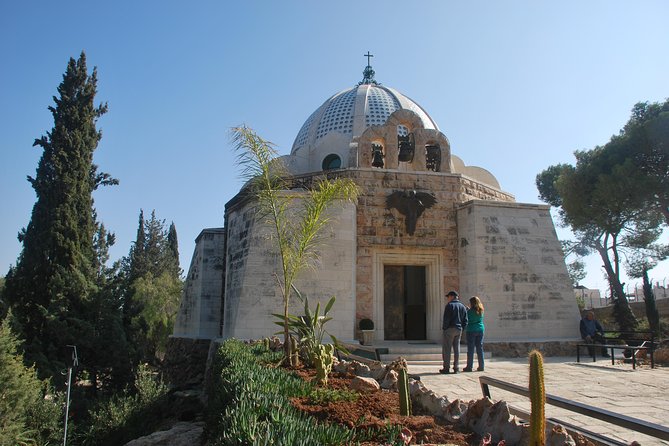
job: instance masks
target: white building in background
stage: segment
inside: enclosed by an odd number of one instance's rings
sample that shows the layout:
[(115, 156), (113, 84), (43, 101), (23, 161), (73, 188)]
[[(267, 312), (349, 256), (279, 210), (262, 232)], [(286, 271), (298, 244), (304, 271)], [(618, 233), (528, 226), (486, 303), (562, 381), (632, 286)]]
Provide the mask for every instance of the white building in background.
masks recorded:
[[(636, 301), (643, 302), (644, 300), (643, 286), (635, 283), (634, 288), (625, 289), (628, 296), (628, 300), (633, 302)], [(663, 285), (657, 282), (653, 286), (653, 292), (656, 300), (661, 299), (669, 298), (669, 289)]]
[[(581, 285), (574, 287), (574, 293), (577, 300), (582, 302), (585, 308), (598, 308), (607, 306), (612, 304), (610, 297), (602, 294), (599, 289), (590, 289)], [(626, 287), (626, 292), (629, 302), (644, 302), (643, 286), (635, 284), (634, 288), (630, 287)], [(669, 289), (658, 282), (656, 282), (653, 287), (654, 296), (656, 300), (665, 299), (669, 298)]]
[(578, 302), (580, 300), (586, 309), (595, 308), (605, 307), (610, 303), (610, 299), (605, 296), (602, 296), (600, 290), (596, 289), (590, 289), (581, 285), (577, 285), (579, 286), (574, 287), (574, 293)]

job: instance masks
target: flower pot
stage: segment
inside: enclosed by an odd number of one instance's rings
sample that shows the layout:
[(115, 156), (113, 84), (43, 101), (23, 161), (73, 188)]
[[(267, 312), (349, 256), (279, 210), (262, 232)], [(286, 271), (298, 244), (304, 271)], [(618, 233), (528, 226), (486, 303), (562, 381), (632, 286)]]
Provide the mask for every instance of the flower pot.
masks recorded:
[(361, 330), (362, 337), (361, 342), (362, 345), (372, 345), (374, 341), (374, 330)]

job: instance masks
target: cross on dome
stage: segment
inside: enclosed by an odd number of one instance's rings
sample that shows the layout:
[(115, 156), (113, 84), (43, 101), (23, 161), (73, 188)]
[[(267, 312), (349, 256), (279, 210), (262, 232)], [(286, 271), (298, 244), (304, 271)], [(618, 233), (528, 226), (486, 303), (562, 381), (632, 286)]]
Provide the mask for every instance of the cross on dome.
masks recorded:
[(371, 66), (371, 57), (375, 57), (368, 51), (366, 54), (362, 56), (367, 57), (368, 61), (367, 65), (363, 72), (363, 80), (357, 84), (359, 85), (368, 84), (380, 85), (374, 78), (375, 73)]

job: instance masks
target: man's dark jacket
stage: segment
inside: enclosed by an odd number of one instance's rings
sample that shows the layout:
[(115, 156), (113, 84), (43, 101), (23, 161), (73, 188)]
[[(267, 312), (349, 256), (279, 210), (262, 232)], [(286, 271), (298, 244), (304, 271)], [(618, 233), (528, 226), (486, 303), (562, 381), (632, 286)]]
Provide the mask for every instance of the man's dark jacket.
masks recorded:
[(453, 327), (463, 330), (466, 328), (468, 321), (466, 306), (457, 299), (454, 299), (445, 306), (442, 325), (443, 330)]

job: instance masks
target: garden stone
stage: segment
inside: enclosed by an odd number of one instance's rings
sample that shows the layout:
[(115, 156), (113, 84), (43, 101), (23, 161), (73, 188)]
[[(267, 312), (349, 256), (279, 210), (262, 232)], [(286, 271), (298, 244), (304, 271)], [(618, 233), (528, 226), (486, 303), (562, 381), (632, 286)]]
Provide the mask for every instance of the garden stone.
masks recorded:
[(494, 444), (503, 439), (509, 444), (525, 444), (529, 434), (528, 425), (519, 423), (517, 418), (511, 415), (509, 410), (508, 405), (505, 401), (501, 401), (494, 403), (486, 397), (471, 403), (462, 419), (462, 423), (469, 428), (481, 435), (490, 433)]
[(204, 428), (205, 422), (199, 422), (193, 423), (185, 422), (177, 422), (170, 430), (155, 432), (149, 435), (128, 442), (125, 446), (189, 446), (199, 444)]
[(389, 370), (386, 374), (383, 380), (380, 385), (383, 389), (393, 390), (397, 391), (398, 387), (398, 373), (394, 370)]
[(459, 399), (455, 400), (448, 405), (448, 401), (444, 396), (444, 400), (447, 404), (441, 416), (451, 423), (458, 423), (466, 412), (468, 407), (467, 403)]
[(549, 433), (548, 438), (547, 445), (552, 446), (576, 446), (575, 440), (569, 435), (567, 431), (563, 426), (559, 425), (555, 425)]
[(353, 364), (354, 368), (354, 374), (358, 376), (362, 376), (369, 377), (370, 375), (370, 368), (366, 364), (362, 364), (362, 363), (357, 362)]
[(378, 382), (382, 381), (384, 376), (385, 376), (386, 371), (386, 367), (383, 363), (379, 362), (375, 362), (370, 365), (370, 376), (377, 380)]
[(352, 390), (359, 391), (365, 393), (370, 392), (374, 392), (380, 390), (379, 383), (375, 379), (368, 377), (358, 377), (356, 376), (351, 382), (350, 386)]
[(420, 381), (410, 380), (410, 391), (413, 403), (417, 406), (422, 408), (432, 415), (442, 416), (445, 412), (450, 402), (444, 397), (440, 397), (434, 392), (426, 388)]

